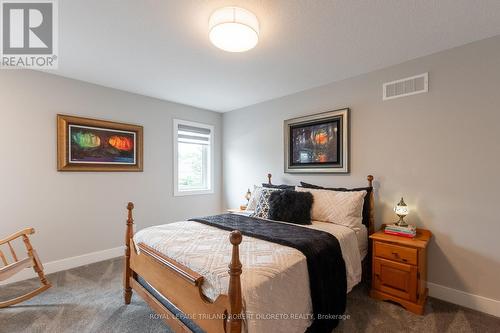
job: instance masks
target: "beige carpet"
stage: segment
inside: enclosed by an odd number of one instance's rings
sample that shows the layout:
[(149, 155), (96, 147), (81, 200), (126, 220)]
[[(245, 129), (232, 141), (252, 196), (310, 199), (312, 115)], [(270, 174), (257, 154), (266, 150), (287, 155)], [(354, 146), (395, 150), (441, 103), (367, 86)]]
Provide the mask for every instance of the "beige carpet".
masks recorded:
[[(170, 332), (169, 328), (159, 319), (151, 318), (152, 311), (140, 298), (134, 295), (131, 305), (123, 305), (122, 288), (122, 260), (114, 259), (49, 275), (49, 279), (54, 286), (46, 292), (24, 303), (0, 310), (0, 333), (27, 332), (32, 333), (87, 332), (135, 332)], [(481, 333), (500, 332), (500, 319), (431, 298), (428, 302), (425, 316), (418, 316), (408, 312), (394, 304), (372, 300), (368, 296), (368, 288), (362, 285), (357, 287), (348, 295), (347, 312), (350, 318), (342, 322), (334, 332), (417, 332), (421, 333), (434, 332), (476, 332)], [(31, 280), (0, 287), (0, 301), (10, 298), (36, 286), (37, 280)]]

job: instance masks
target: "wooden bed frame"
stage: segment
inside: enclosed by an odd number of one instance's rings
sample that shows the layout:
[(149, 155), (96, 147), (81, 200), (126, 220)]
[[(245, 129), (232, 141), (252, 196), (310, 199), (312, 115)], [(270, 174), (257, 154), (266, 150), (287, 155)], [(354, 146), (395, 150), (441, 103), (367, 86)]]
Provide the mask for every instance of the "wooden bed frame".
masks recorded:
[[(125, 304), (130, 304), (133, 290), (146, 301), (149, 305), (171, 328), (175, 332), (193, 332), (180, 319), (178, 315), (165, 306), (137, 280), (139, 276), (205, 332), (213, 333), (242, 333), (242, 297), (240, 276), (242, 272), (242, 265), (239, 258), (239, 246), (242, 240), (242, 234), (236, 230), (230, 233), (229, 240), (232, 245), (232, 256), (229, 265), (229, 286), (227, 294), (222, 294), (213, 302), (203, 295), (201, 288), (204, 278), (196, 272), (142, 243), (134, 245), (133, 214), (134, 204), (129, 202), (127, 206), (128, 213), (125, 240), (124, 294)], [(374, 194), (371, 190), (370, 203), (370, 221), (367, 234), (371, 235), (374, 231)], [(369, 261), (370, 253), (368, 253), (363, 263), (363, 272), (370, 269)], [(373, 185), (373, 176), (369, 175), (367, 178), (369, 187)], [(268, 181), (271, 185), (271, 174), (268, 174)], [(369, 271), (363, 277), (370, 276)]]

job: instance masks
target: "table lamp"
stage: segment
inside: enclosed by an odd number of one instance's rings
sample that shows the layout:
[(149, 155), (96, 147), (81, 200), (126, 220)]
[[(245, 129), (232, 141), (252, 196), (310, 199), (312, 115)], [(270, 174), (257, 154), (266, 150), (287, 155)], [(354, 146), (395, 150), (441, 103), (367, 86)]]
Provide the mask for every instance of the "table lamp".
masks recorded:
[(244, 198), (247, 200), (247, 204), (246, 205), (242, 205), (240, 206), (240, 210), (246, 210), (248, 206), (250, 198), (251, 198), (251, 192), (249, 188), (245, 194)]
[(409, 225), (404, 221), (404, 217), (409, 214), (407, 213), (409, 212), (408, 207), (404, 201), (402, 197), (400, 201), (394, 208), (394, 210), (396, 214), (399, 218), (399, 220), (396, 224), (397, 226), (406, 227)]

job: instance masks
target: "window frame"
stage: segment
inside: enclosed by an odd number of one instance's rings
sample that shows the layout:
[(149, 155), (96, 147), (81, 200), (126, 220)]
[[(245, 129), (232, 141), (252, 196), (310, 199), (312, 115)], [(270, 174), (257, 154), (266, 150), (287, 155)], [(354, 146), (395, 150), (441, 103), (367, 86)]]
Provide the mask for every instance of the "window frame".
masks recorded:
[[(184, 196), (195, 195), (214, 194), (214, 177), (215, 173), (214, 170), (215, 166), (214, 153), (214, 126), (212, 125), (179, 119), (173, 119), (173, 166), (174, 196)], [(183, 125), (207, 129), (210, 130), (210, 133), (207, 158), (207, 177), (208, 189), (198, 190), (180, 190), (178, 182), (179, 181), (178, 166), (178, 129), (179, 125)]]

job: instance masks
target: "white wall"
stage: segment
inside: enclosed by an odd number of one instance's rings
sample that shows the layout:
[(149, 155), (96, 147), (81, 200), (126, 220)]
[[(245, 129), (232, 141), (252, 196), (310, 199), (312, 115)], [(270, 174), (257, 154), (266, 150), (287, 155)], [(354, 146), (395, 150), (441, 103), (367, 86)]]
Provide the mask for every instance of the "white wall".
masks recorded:
[[(500, 219), (497, 211), (500, 185), (500, 50), (500, 37), (495, 37), (357, 77), (230, 112), (223, 115), (224, 140), (223, 144), (224, 184), (225, 206), (235, 207), (244, 201), (242, 197), (248, 187), (266, 180), (266, 174), (271, 171), (275, 183), (297, 184), (301, 180), (317, 184), (345, 186), (365, 185), (366, 174), (375, 175), (377, 224), (395, 222), (396, 218), (391, 209), (402, 195), (411, 209), (408, 221), (433, 232), (434, 236), (429, 249), (429, 282), (496, 300), (497, 312), (500, 304)], [(293, 175), (283, 173), (283, 120), (295, 117), (336, 109), (351, 107), (351, 171), (349, 175)], [(425, 72), (430, 72), (430, 93), (382, 102), (382, 83)]]
[[(201, 215), (219, 213), (221, 208), (221, 114), (120, 91), (39, 72), (16, 70), (0, 70), (0, 81), (0, 239), (26, 226), (34, 226), (37, 232), (32, 239), (43, 261), (47, 262), (117, 247), (123, 245), (126, 215), (126, 203), (132, 200), (135, 204), (136, 229)], [(67, 114), (144, 125), (144, 172), (88, 172), (56, 172), (56, 117), (57, 113)], [(208, 195), (173, 197), (172, 122), (173, 117), (215, 125), (215, 193)]]

